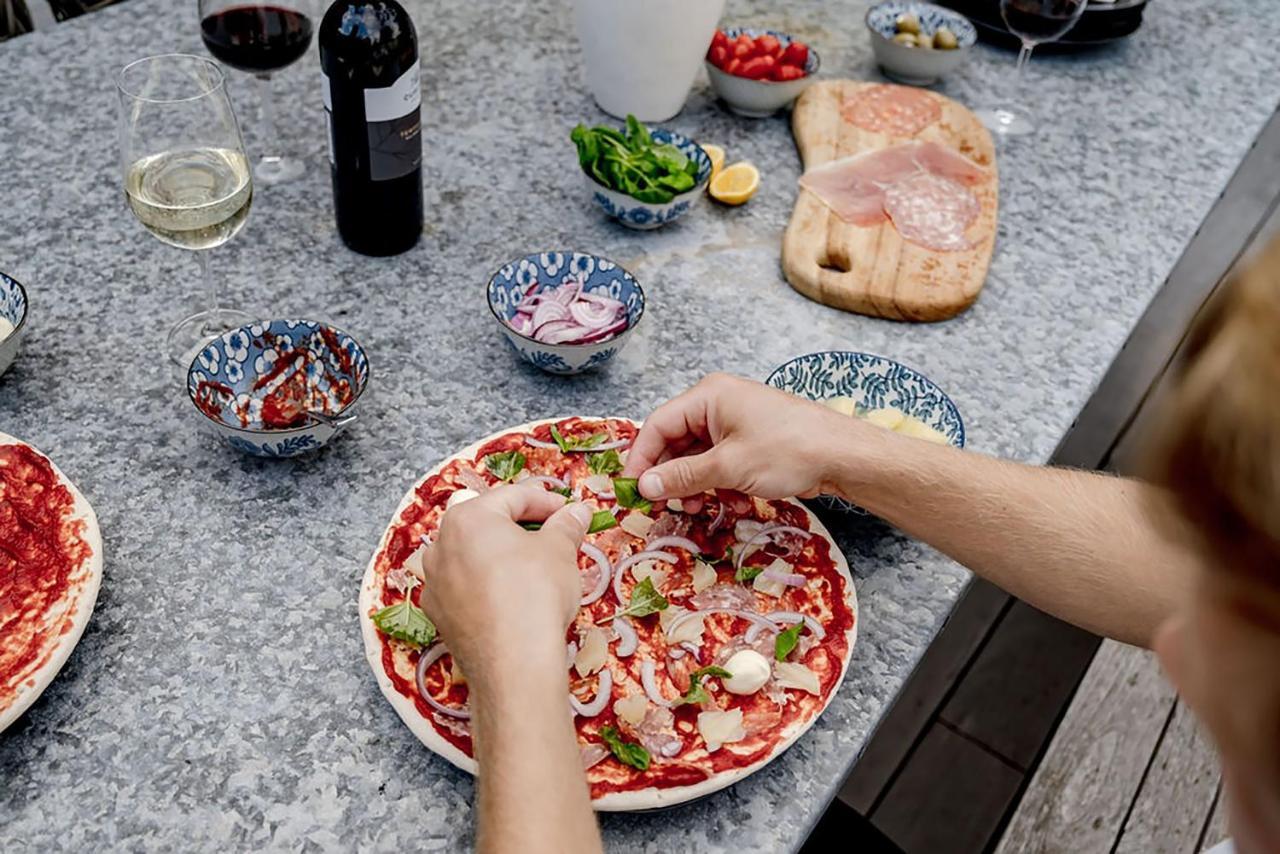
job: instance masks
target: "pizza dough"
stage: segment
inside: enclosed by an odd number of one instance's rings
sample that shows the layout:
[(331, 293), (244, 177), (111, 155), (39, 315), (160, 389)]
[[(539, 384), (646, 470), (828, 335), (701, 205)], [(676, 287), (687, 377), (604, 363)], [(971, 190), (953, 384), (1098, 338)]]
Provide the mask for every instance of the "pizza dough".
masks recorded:
[[(731, 694), (714, 677), (706, 680), (715, 702), (703, 707), (675, 703), (700, 662), (681, 645), (666, 645), (667, 631), (704, 637), (701, 664), (749, 645), (772, 652), (776, 632), (789, 622), (769, 623), (746, 643), (752, 625), (727, 614), (731, 605), (770, 600), (747, 584), (733, 584), (733, 564), (719, 563), (719, 582), (708, 584), (703, 571), (698, 593), (689, 585), (694, 557), (672, 546), (662, 549), (680, 556), (675, 560), (633, 561), (627, 571), (609, 581), (604, 597), (584, 607), (566, 655), (566, 668), (578, 711), (575, 720), (596, 810), (643, 810), (681, 803), (721, 789), (767, 765), (808, 729), (833, 697), (845, 673), (856, 636), (856, 598), (846, 562), (816, 518), (798, 502), (747, 501), (743, 534), (764, 523), (748, 514), (775, 515), (805, 528), (795, 573), (810, 571), (812, 588), (788, 588), (776, 609), (786, 601), (829, 621), (832, 631), (819, 641), (807, 627), (793, 658), (800, 671), (813, 666), (819, 694), (770, 682), (768, 690), (785, 698), (783, 706), (764, 701), (764, 690), (748, 696)], [(384, 695), (421, 742), (453, 764), (474, 774), (467, 723), (439, 713), (418, 694), (414, 681), (417, 663), (430, 658), (423, 684), (436, 702), (456, 708), (466, 704), (465, 687), (454, 684), (448, 655), (437, 658), (380, 633), (371, 616), (404, 595), (386, 584), (416, 547), (420, 534), (433, 530), (453, 490), (488, 486), (474, 481), (477, 463), (487, 454), (523, 448), (536, 475), (560, 454), (558, 450), (542, 451), (521, 444), (535, 430), (542, 439), (553, 422), (569, 432), (603, 429), (635, 435), (635, 424), (621, 419), (566, 419), (522, 425), (479, 441), (435, 467), (404, 496), (367, 570), (360, 594), (360, 617), (367, 656)], [(698, 521), (655, 508), (650, 516), (615, 508), (623, 524), (588, 538), (620, 565), (621, 555), (646, 545), (631, 529), (646, 529), (651, 543), (673, 526), (700, 524), (687, 534), (705, 545), (714, 498)], [(667, 592), (673, 607), (654, 615), (624, 620), (620, 628), (607, 619), (642, 581)], [(643, 774), (618, 761), (601, 742), (605, 720), (633, 741), (643, 738), (654, 761)], [(735, 712), (743, 718), (743, 737), (713, 714), (704, 722), (717, 737), (733, 738), (710, 751), (697, 723), (709, 711)], [(585, 597), (602, 581), (596, 563), (586, 552), (580, 559)], [(608, 655), (602, 667), (598, 661), (598, 637), (587, 627), (600, 621)], [(759, 572), (773, 557), (765, 537), (766, 549), (745, 562)], [(673, 606), (714, 609), (724, 603), (719, 612), (689, 616)], [(641, 687), (646, 668), (663, 704)], [(586, 480), (581, 456), (576, 456), (572, 480)], [(717, 544), (737, 537), (730, 527), (717, 533)], [(829, 576), (822, 573), (820, 555), (829, 563)], [(627, 638), (628, 625), (637, 638)]]

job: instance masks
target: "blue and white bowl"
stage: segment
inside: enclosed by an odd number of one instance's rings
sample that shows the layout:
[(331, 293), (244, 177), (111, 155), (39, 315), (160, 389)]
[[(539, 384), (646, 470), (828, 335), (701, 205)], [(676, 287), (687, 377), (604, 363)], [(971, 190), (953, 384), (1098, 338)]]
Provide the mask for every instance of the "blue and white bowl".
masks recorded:
[[(591, 254), (569, 251), (551, 251), (524, 256), (507, 263), (492, 276), (487, 287), (487, 299), (491, 311), (505, 337), (523, 359), (549, 373), (565, 375), (574, 374), (604, 365), (622, 350), (644, 313), (645, 297), (642, 288), (631, 274), (611, 260)], [(550, 290), (560, 287), (567, 277), (582, 277), (585, 281), (584, 290), (620, 300), (626, 307), (628, 322), (627, 328), (608, 340), (587, 344), (546, 344), (516, 331), (510, 324), (520, 302), (534, 285)]]
[(926, 376), (893, 360), (873, 354), (848, 351), (824, 351), (799, 356), (781, 365), (772, 372), (766, 381), (768, 385), (813, 400), (824, 400), (839, 396), (852, 398), (859, 413), (890, 406), (923, 422), (945, 436), (951, 446), (964, 447), (965, 431), (959, 411), (949, 397)]
[[(733, 112), (748, 117), (766, 117), (791, 104), (814, 80), (821, 64), (817, 53), (810, 44), (805, 77), (790, 81), (756, 80), (727, 74), (709, 61), (704, 62), (714, 93), (724, 101)], [(790, 34), (775, 30), (740, 27), (732, 27), (723, 29), (730, 42), (743, 33), (754, 39), (766, 35), (772, 35), (785, 47), (795, 40)]]
[(15, 359), (20, 347), (20, 342), (25, 330), (28, 303), (25, 289), (18, 281), (0, 272), (0, 318), (4, 318), (14, 327), (13, 331), (0, 341), (0, 375), (4, 374)]
[[(877, 61), (886, 75), (893, 79), (913, 85), (928, 85), (959, 67), (964, 61), (977, 39), (977, 30), (966, 17), (950, 9), (931, 3), (908, 0), (886, 0), (870, 8), (865, 18), (865, 23)], [(932, 35), (939, 27), (946, 26), (955, 34), (958, 48), (947, 50), (911, 47), (894, 42), (895, 22), (899, 16), (907, 13), (915, 14), (920, 22), (922, 32)]]
[[(227, 332), (204, 347), (188, 368), (187, 383), (188, 393), (204, 425), (236, 450), (259, 457), (290, 457), (319, 449), (357, 419), (354, 408), (368, 385), (369, 367), (365, 351), (354, 338), (333, 326), (311, 320), (275, 320), (258, 322)], [(325, 420), (308, 417), (302, 425), (284, 429), (268, 428), (262, 421), (262, 391), (253, 389), (258, 378), (268, 376), (279, 360), (297, 352), (305, 353), (306, 381), (311, 394), (319, 401)]]
[(650, 133), (653, 140), (660, 144), (670, 143), (698, 164), (695, 186), (664, 204), (642, 202), (626, 194), (602, 185), (584, 169), (583, 174), (588, 191), (592, 194), (592, 200), (607, 214), (630, 228), (644, 230), (654, 229), (671, 222), (689, 212), (700, 200), (711, 175), (712, 167), (709, 155), (694, 141), (676, 132), (664, 129), (652, 129)]

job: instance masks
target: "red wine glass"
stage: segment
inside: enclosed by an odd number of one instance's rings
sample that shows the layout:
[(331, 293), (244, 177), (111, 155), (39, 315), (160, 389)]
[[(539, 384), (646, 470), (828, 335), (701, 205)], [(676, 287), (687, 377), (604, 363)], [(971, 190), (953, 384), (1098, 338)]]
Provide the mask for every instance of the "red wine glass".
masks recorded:
[[(313, 27), (313, 0), (276, 0), (266, 3), (247, 2), (243, 0), (198, 0), (202, 40), (211, 54), (226, 65), (253, 74), (259, 81), (261, 112), (258, 134), (268, 152), (278, 145), (270, 87), (271, 73), (292, 64), (306, 54), (311, 42)], [(295, 180), (305, 172), (302, 160), (280, 154), (264, 154), (254, 167), (254, 176), (260, 183), (275, 184)]]
[[(1001, 14), (1009, 31), (1022, 40), (1016, 67), (1017, 84), (1021, 83), (1023, 71), (1035, 46), (1059, 39), (1078, 22), (1087, 4), (1087, 0), (1000, 0)], [(977, 115), (990, 130), (1003, 136), (1013, 136), (1029, 134), (1035, 130), (1035, 124), (1027, 113), (1011, 105), (1007, 105), (977, 111)]]

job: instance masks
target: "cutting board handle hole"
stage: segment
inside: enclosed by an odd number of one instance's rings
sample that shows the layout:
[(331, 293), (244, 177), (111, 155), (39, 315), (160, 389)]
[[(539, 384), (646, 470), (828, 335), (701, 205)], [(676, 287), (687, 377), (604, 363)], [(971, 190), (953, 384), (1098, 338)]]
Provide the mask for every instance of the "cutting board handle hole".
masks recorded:
[(848, 258), (841, 255), (837, 255), (823, 254), (818, 260), (818, 264), (822, 269), (842, 273), (846, 273), (850, 271), (852, 266), (849, 262)]

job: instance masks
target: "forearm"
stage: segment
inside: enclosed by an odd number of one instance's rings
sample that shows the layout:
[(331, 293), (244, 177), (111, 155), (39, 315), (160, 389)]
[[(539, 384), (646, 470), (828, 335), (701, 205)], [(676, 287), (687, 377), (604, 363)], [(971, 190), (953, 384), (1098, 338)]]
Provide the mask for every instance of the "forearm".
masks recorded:
[(1135, 644), (1149, 645), (1155, 630), (1190, 584), (1195, 570), (1194, 556), (1164, 539), (1150, 515), (1149, 484), (1088, 472), (1021, 465), (887, 434), (873, 436), (856, 430), (835, 454), (834, 486), (841, 495), (936, 548), (1012, 594), (1060, 618), (1097, 633)]
[(485, 663), (482, 679), (472, 679), (475, 747), (479, 767), (479, 810), (477, 849), (482, 854), (509, 852), (585, 854), (602, 851), (599, 834), (589, 799), (567, 697), (563, 649), (540, 653), (530, 650), (517, 661)]

